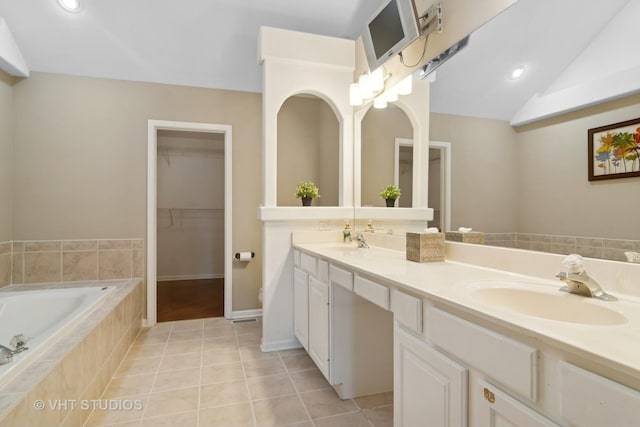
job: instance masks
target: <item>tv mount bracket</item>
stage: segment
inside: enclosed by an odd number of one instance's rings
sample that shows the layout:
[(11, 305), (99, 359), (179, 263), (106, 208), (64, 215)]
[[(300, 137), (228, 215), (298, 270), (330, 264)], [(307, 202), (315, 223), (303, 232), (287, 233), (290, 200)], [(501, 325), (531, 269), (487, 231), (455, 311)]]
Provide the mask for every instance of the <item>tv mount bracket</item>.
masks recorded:
[(435, 30), (439, 33), (441, 33), (443, 29), (443, 12), (442, 3), (438, 2), (431, 5), (423, 15), (419, 19), (420, 24), (421, 28), (421, 36), (425, 36), (428, 35)]

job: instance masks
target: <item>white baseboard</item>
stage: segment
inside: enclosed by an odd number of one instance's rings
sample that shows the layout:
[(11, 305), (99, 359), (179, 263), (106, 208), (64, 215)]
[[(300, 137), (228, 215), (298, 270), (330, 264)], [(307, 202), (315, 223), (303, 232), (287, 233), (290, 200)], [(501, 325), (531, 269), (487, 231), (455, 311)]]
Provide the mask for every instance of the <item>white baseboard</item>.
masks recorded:
[(253, 309), (251, 310), (247, 310), (233, 311), (230, 316), (226, 316), (226, 318), (231, 320), (251, 318), (260, 317), (262, 317), (262, 309)]
[(302, 346), (298, 340), (294, 337), (295, 338), (284, 340), (275, 341), (269, 342), (262, 342), (261, 346), (261, 350), (264, 352), (282, 351), (291, 349), (302, 348)]
[(156, 281), (159, 282), (166, 281), (189, 280), (209, 279), (224, 278), (224, 273), (216, 273), (214, 274), (209, 274), (189, 275), (185, 275), (165, 276), (157, 277)]

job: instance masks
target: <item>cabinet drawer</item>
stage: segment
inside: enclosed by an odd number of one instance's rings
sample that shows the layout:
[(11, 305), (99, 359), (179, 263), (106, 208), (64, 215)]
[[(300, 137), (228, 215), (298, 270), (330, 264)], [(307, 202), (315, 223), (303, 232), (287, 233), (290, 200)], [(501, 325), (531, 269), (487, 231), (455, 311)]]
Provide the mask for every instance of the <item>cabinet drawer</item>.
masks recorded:
[(353, 291), (353, 273), (338, 267), (331, 265), (330, 268), (330, 274), (331, 282), (335, 283), (341, 286), (350, 291)]
[(317, 275), (318, 279), (325, 283), (329, 283), (329, 264), (326, 260), (318, 259), (317, 264)]
[(564, 362), (560, 362), (561, 406), (561, 415), (573, 425), (589, 427), (604, 426), (619, 427), (637, 425), (640, 419), (640, 392), (593, 373)]
[(299, 250), (294, 249), (293, 252), (293, 260), (294, 264), (296, 267), (300, 267), (300, 256), (301, 254)]
[(387, 310), (390, 308), (389, 302), (390, 298), (390, 292), (388, 287), (379, 284), (356, 275), (354, 279), (354, 293), (361, 296), (371, 302)]
[(317, 259), (314, 257), (303, 252), (302, 251), (300, 262), (302, 269), (313, 276), (317, 276)]
[(409, 329), (418, 333), (421, 333), (423, 329), (422, 320), (422, 300), (397, 290), (393, 290), (391, 296), (391, 310), (393, 311), (395, 319), (401, 324)]
[(426, 330), (428, 339), (437, 346), (443, 349), (468, 365), (477, 368), (502, 385), (533, 401), (537, 400), (537, 349), (528, 346), (450, 314), (434, 307), (427, 308)]
[(532, 427), (561, 427), (546, 417), (507, 394), (487, 382), (480, 380), (477, 384), (473, 391), (475, 394), (471, 400), (475, 400), (479, 403), (474, 406), (475, 410), (474, 420), (483, 426), (509, 426)]

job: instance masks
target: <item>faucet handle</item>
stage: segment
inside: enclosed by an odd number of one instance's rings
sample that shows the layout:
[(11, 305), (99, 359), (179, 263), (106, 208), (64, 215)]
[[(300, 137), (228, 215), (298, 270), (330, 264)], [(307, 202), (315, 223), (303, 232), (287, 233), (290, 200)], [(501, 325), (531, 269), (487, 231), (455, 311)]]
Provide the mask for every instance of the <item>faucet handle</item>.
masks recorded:
[(573, 273), (578, 274), (582, 273), (584, 270), (583, 261), (583, 257), (578, 254), (571, 254), (566, 256), (562, 262), (563, 265), (567, 266), (569, 273)]

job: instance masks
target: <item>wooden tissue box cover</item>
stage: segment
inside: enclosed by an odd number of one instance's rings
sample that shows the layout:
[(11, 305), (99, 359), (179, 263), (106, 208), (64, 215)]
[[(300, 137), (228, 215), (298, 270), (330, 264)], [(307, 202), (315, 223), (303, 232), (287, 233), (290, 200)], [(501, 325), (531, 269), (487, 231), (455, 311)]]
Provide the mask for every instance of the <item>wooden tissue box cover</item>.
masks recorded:
[(411, 261), (423, 263), (426, 262), (442, 262), (445, 258), (445, 252), (444, 241), (445, 235), (442, 233), (420, 233), (406, 232), (406, 259)]
[(468, 232), (450, 231), (446, 231), (445, 234), (447, 240), (451, 241), (467, 243), (480, 244), (484, 244), (485, 240), (484, 232)]

